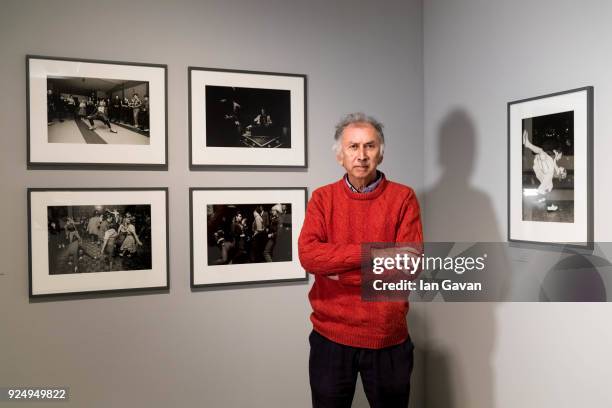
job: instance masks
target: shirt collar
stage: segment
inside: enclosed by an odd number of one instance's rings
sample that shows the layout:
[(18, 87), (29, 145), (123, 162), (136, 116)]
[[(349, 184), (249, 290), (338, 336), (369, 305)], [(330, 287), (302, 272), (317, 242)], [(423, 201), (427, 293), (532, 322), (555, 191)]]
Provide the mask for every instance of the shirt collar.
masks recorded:
[(344, 178), (346, 183), (348, 187), (352, 192), (359, 193), (369, 193), (373, 191), (378, 187), (381, 182), (383, 178), (383, 173), (377, 170), (376, 172), (376, 176), (375, 180), (360, 190), (353, 186), (350, 182), (348, 178), (348, 174), (345, 174)]

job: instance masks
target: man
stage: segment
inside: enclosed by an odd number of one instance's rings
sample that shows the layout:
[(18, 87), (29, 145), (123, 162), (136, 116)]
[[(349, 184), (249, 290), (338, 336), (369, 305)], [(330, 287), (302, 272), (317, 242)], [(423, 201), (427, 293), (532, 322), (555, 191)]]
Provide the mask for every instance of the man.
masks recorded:
[(253, 233), (252, 240), (251, 252), (250, 256), (251, 262), (265, 262), (265, 259), (263, 255), (264, 248), (267, 240), (266, 231), (268, 225), (266, 221), (267, 216), (262, 205), (258, 205), (253, 212), (254, 219), (252, 225), (252, 229)]
[(149, 131), (149, 99), (148, 95), (145, 95), (144, 98), (140, 112), (140, 118), (139, 122), (142, 123), (142, 129), (145, 133)]
[(56, 115), (60, 122), (62, 123), (64, 122), (65, 110), (65, 105), (63, 97), (58, 93), (55, 93), (54, 98), (54, 106)]
[(130, 102), (128, 98), (129, 97), (124, 97), (124, 98), (121, 104), (121, 113), (120, 117), (121, 123), (130, 124), (130, 118), (132, 114), (132, 109), (130, 106)]
[(106, 103), (104, 99), (100, 99), (96, 108), (95, 112), (87, 117), (90, 124), (89, 129), (91, 132), (96, 128), (93, 120), (98, 120), (103, 122), (108, 128), (111, 133), (117, 133), (117, 131), (111, 127), (111, 124), (108, 118), (107, 113), (107, 108)]
[(272, 125), (272, 121), (270, 115), (268, 115), (263, 107), (262, 107), (259, 114), (255, 117), (253, 121), (257, 126), (262, 127), (268, 127)]
[[(565, 168), (556, 164), (561, 159), (562, 155), (561, 151), (553, 149), (550, 154), (542, 148), (534, 145), (530, 142), (527, 130), (523, 130), (523, 145), (534, 153), (533, 163), (533, 169), (537, 179), (540, 183), (537, 190), (539, 197), (537, 201), (545, 204), (547, 195), (553, 190), (553, 177), (562, 180), (567, 177), (567, 172)], [(557, 211), (559, 207), (552, 203), (546, 206), (547, 211), (552, 212)]]
[(263, 255), (267, 263), (268, 262), (273, 262), (273, 252), (276, 242), (279, 228), (280, 216), (282, 212), (282, 208), (281, 204), (275, 204), (270, 211), (270, 218), (267, 233), (267, 240), (263, 251)]
[(232, 220), (231, 233), (234, 239), (234, 243), (236, 248), (236, 254), (233, 263), (246, 263), (248, 260), (247, 242), (246, 229), (246, 223), (243, 221), (246, 221), (243, 216), (242, 211), (237, 211), (235, 215)]
[(235, 246), (234, 242), (225, 239), (225, 234), (223, 230), (219, 230), (213, 234), (216, 241), (217, 246), (220, 252), (220, 257), (215, 261), (215, 265), (229, 264), (232, 263), (233, 257), (235, 253)]
[(112, 110), (110, 120), (115, 123), (119, 123), (121, 116), (121, 102), (122, 102), (119, 96), (120, 95), (115, 95), (113, 99), (112, 106)]
[(52, 89), (48, 89), (47, 94), (47, 108), (48, 116), (47, 123), (48, 121), (48, 126), (52, 125), (54, 123), (55, 109), (55, 98)]
[(130, 103), (131, 108), (132, 106), (133, 120), (134, 126), (139, 129), (139, 114), (142, 103), (139, 97), (138, 93), (134, 93), (132, 99)]
[(309, 298), (313, 311), (311, 318), (314, 328), (309, 338), (311, 347), (309, 363), (313, 407), (351, 407), (358, 372), (360, 373), (366, 395), (371, 407), (408, 407), (410, 382), (413, 360), (413, 346), (408, 334), (406, 319), (408, 302), (362, 302), (360, 288), (361, 244), (369, 242), (387, 242), (420, 243), (422, 239), (419, 206), (413, 190), (406, 186), (389, 181), (376, 167), (382, 162), (384, 149), (384, 136), (381, 123), (361, 113), (354, 113), (346, 116), (336, 127), (334, 150), (338, 161), (346, 170), (346, 175), (339, 181), (315, 190), (308, 205), (305, 219), (298, 243), (299, 255), (302, 266), (315, 276), (315, 282), (309, 294)]
[(74, 120), (78, 119), (77, 118), (77, 112), (75, 102), (73, 95), (69, 95), (69, 96), (65, 101), (66, 112), (67, 112), (72, 115)]

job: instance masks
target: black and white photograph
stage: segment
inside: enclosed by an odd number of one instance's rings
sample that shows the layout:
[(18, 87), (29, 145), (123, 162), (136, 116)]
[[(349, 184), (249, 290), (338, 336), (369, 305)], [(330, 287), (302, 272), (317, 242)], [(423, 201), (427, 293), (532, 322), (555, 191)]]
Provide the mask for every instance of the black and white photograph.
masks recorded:
[(200, 166), (265, 166), (306, 167), (306, 76), (298, 74), (273, 73), (189, 67), (189, 87), (190, 145), (191, 167), (196, 169)]
[(593, 87), (586, 87), (568, 91), (515, 101), (508, 103), (508, 235), (509, 241), (551, 244), (560, 244), (581, 247), (591, 247), (593, 237)]
[(206, 146), (211, 147), (279, 148), (291, 148), (290, 107), (290, 90), (284, 90), (249, 88), (241, 88), (207, 85), (205, 89), (206, 97)]
[(90, 60), (35, 56), (26, 56), (27, 79), (28, 151), (28, 166), (35, 169), (42, 166), (67, 167), (90, 166), (167, 168), (167, 65)]
[(191, 259), (191, 287), (203, 286), (271, 282), (297, 281), (306, 279), (306, 275), (299, 262), (297, 254), (297, 240), (305, 214), (306, 188), (190, 188)]
[(124, 188), (104, 189), (28, 189), (30, 248), (30, 296), (75, 293), (85, 293), (168, 288), (168, 265), (167, 188), (128, 189)]
[(559, 113), (523, 119), (523, 217), (523, 221), (560, 222), (566, 222), (570, 223), (574, 221), (573, 151), (574, 137), (574, 111)]
[(224, 204), (207, 206), (208, 232), (208, 266), (215, 265), (268, 262), (277, 262), (292, 261), (292, 251), (291, 203), (277, 203), (275, 204)]
[(73, 273), (91, 273), (111, 271), (151, 269), (151, 210), (150, 205), (90, 205), (86, 206), (48, 206), (49, 271), (50, 275)]
[(48, 139), (49, 143), (127, 144), (142, 145), (149, 145), (149, 108), (150, 102), (148, 92), (149, 82), (77, 77), (69, 78), (48, 77), (47, 82), (47, 105)]

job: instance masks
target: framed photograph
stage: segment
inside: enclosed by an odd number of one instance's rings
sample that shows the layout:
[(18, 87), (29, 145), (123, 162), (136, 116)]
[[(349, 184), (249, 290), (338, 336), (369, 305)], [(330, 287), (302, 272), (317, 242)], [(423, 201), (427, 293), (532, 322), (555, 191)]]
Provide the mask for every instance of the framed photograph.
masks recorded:
[(306, 167), (306, 75), (229, 70), (188, 67), (189, 87), (190, 167), (194, 169), (205, 166), (257, 166)]
[(27, 143), (28, 167), (97, 167), (102, 166), (167, 168), (167, 65), (88, 60), (37, 56), (26, 56), (28, 138)]
[(297, 242), (304, 218), (307, 195), (306, 188), (190, 188), (191, 263), (191, 288), (218, 285), (302, 281), (307, 281), (307, 276), (298, 259)]
[(566, 91), (508, 103), (508, 241), (554, 244), (591, 248), (593, 243), (593, 86)]
[(168, 205), (167, 188), (139, 188), (73, 189), (49, 189), (29, 188), (28, 193), (29, 262), (30, 297), (41, 296), (125, 291), (132, 290), (156, 290), (169, 288), (168, 250)]

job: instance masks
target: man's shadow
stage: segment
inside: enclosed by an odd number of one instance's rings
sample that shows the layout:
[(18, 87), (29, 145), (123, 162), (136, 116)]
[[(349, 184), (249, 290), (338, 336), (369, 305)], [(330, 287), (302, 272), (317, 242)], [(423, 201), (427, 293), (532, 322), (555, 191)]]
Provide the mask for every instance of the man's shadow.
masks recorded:
[[(418, 310), (424, 332), (417, 336), (416, 359), (424, 364), (415, 372), (423, 389), (423, 401), (411, 401), (411, 407), (443, 408), (468, 407), (494, 407), (494, 375), (491, 359), (496, 340), (495, 303), (483, 302), (466, 303), (458, 302), (419, 303), (414, 309)], [(438, 131), (438, 164), (442, 172), (439, 178), (423, 193), (421, 202), (424, 230), (425, 242), (499, 242), (505, 240), (498, 227), (499, 223), (488, 195), (473, 185), (471, 180), (478, 152), (476, 131), (473, 122), (465, 111), (458, 109), (449, 113), (440, 124)], [(499, 291), (506, 289), (499, 275), (491, 279)], [(508, 265), (497, 265), (491, 273), (503, 273)], [(504, 161), (499, 166), (506, 166)]]
[[(410, 408), (494, 408), (494, 374), (491, 361), (496, 339), (495, 303), (485, 302), (411, 302), (408, 317), (408, 327), (415, 346), (415, 363), (411, 384)], [(505, 238), (498, 228), (499, 223), (488, 195), (474, 186), (471, 181), (475, 160), (478, 155), (475, 126), (467, 113), (462, 110), (455, 110), (448, 114), (440, 124), (438, 132), (438, 164), (442, 171), (441, 175), (423, 194), (419, 194), (425, 242), (504, 242)], [(501, 255), (490, 273), (495, 274), (490, 281), (495, 285), (495, 294), (488, 293), (496, 299), (502, 299), (507, 290), (507, 283), (501, 275), (510, 270), (505, 257)], [(358, 387), (352, 407), (368, 407), (367, 400)], [(505, 161), (499, 164), (505, 168)]]

